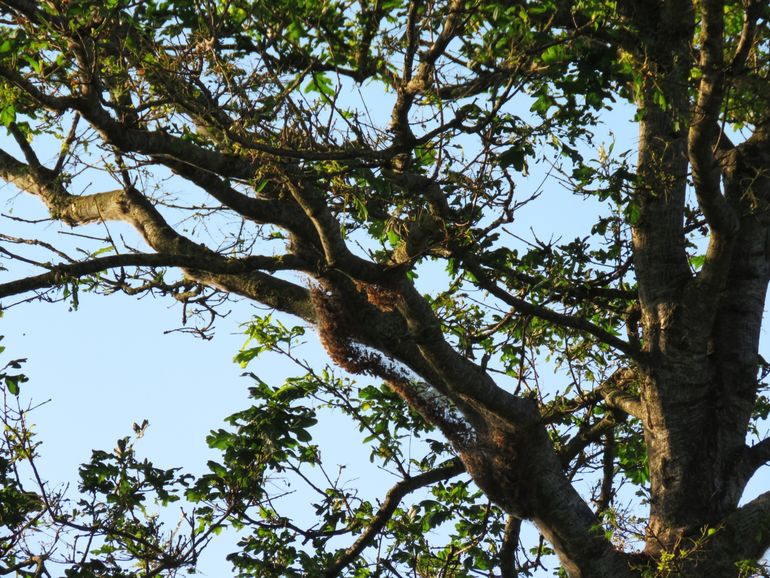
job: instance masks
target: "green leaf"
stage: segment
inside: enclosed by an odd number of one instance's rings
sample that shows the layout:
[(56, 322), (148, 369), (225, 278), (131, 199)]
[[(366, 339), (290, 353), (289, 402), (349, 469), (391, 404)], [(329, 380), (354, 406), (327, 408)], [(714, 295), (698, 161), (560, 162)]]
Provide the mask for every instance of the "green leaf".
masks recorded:
[(0, 125), (8, 127), (15, 122), (16, 118), (16, 110), (14, 106), (10, 104), (6, 104), (3, 108), (0, 109)]
[(542, 53), (540, 58), (543, 63), (549, 64), (557, 62), (563, 60), (565, 56), (565, 50), (563, 45), (560, 44), (556, 44), (549, 47)]
[(13, 376), (6, 376), (5, 380), (6, 386), (9, 392), (10, 393), (15, 396), (18, 396), (20, 392), (19, 383), (17, 377)]
[(702, 267), (705, 261), (705, 255), (694, 255), (689, 258), (689, 261), (692, 268), (697, 271)]
[(638, 204), (633, 202), (629, 202), (626, 206), (624, 210), (624, 214), (626, 222), (632, 226), (637, 224), (641, 216), (641, 208)]
[(322, 73), (317, 73), (313, 75), (312, 79), (305, 88), (304, 92), (307, 94), (313, 92), (321, 94), (329, 98), (333, 98), (335, 95), (335, 91), (332, 82), (326, 74)]

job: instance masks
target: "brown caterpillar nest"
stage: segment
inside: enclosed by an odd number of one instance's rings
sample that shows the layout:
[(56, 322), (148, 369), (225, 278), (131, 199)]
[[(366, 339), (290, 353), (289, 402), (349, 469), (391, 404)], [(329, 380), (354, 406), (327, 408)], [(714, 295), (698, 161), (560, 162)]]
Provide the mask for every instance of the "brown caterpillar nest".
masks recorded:
[(352, 373), (363, 373), (374, 369), (373, 360), (363, 356), (359, 350), (352, 345), (352, 331), (338, 298), (320, 286), (313, 286), (310, 290), (312, 301), (317, 314), (317, 328), (321, 342), (333, 361), (342, 368)]
[(317, 314), (318, 321), (317, 326), (321, 342), (333, 361), (345, 370), (355, 374), (367, 374), (379, 377), (386, 381), (399, 393), (406, 398), (411, 397), (407, 385), (409, 381), (394, 368), (385, 363), (383, 357), (379, 353), (354, 342), (352, 329), (339, 298), (324, 290), (321, 286), (311, 287), (311, 295)]
[(393, 311), (397, 305), (399, 296), (396, 292), (377, 285), (355, 281), (354, 283), (359, 292), (363, 293), (366, 297), (367, 301), (382, 311), (387, 312)]
[[(333, 361), (340, 367), (353, 374), (365, 374), (378, 377), (384, 380), (391, 389), (403, 399), (427, 421), (439, 427), (451, 442), (460, 447), (468, 442), (466, 430), (455, 428), (447, 419), (443, 405), (431, 400), (433, 395), (426, 396), (420, 393), (420, 386), (412, 381), (407, 371), (380, 353), (356, 342), (353, 337), (354, 333), (351, 329), (349, 317), (344, 313), (344, 306), (338, 297), (318, 286), (311, 287), (311, 295), (317, 314), (317, 327), (322, 344)], [(423, 384), (424, 388), (430, 386)]]

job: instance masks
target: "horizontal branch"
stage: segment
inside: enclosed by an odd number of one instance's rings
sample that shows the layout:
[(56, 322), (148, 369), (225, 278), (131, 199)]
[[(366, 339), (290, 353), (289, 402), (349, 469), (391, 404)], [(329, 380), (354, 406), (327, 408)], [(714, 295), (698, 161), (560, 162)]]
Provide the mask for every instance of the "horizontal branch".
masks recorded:
[(642, 420), (644, 415), (644, 407), (638, 396), (620, 390), (612, 389), (611, 390), (601, 391), (605, 401), (609, 407), (619, 410), (637, 419)]
[(288, 313), (296, 315), (310, 322), (315, 321), (315, 313), (307, 289), (255, 269), (278, 270), (299, 268), (296, 257), (288, 255), (276, 257), (254, 256), (237, 259), (229, 259), (212, 255), (200, 255), (132, 253), (102, 257), (80, 262), (52, 266), (49, 272), (6, 283), (0, 284), (0, 298), (53, 287), (63, 284), (69, 279), (95, 274), (112, 268), (145, 266), (154, 267), (180, 267), (188, 270), (191, 276), (209, 284), (252, 297), (267, 305)]
[[(7, 567), (0, 566), (0, 576), (16, 573), (17, 576), (26, 574), (35, 576), (39, 575), (39, 572), (23, 572), (23, 568), (28, 568), (32, 566), (37, 566), (39, 570), (44, 567), (44, 558), (40, 556), (34, 556)], [(46, 576), (47, 572), (45, 572)]]
[(241, 295), (301, 318), (311, 323), (315, 321), (315, 311), (306, 289), (257, 270), (261, 268), (271, 271), (282, 269), (306, 270), (306, 264), (294, 255), (274, 257), (249, 257), (235, 260), (227, 259), (180, 234), (169, 225), (151, 201), (134, 188), (83, 195), (71, 195), (57, 179), (48, 178), (47, 169), (35, 170), (0, 149), (0, 178), (37, 197), (45, 203), (53, 217), (74, 226), (91, 222), (118, 220), (131, 224), (151, 247), (164, 257), (153, 256), (117, 255), (69, 265), (59, 265), (48, 273), (8, 283), (0, 287), (10, 295), (53, 286), (60, 284), (62, 276), (83, 276), (114, 267), (137, 265), (154, 266), (179, 266), (187, 269), (189, 277), (211, 286)]

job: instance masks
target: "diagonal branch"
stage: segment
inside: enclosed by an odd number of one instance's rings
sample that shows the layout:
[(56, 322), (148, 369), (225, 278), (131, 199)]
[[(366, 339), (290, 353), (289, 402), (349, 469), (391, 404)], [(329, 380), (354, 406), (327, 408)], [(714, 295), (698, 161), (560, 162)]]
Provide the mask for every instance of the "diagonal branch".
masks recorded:
[(743, 25), (735, 51), (730, 66), (731, 73), (736, 74), (744, 71), (757, 31), (757, 25), (762, 12), (763, 0), (748, 0), (748, 5), (745, 12)]
[(365, 530), (352, 546), (346, 549), (322, 575), (325, 578), (335, 578), (372, 542), (390, 519), (403, 498), (410, 493), (419, 489), (456, 476), (465, 471), (463, 464), (458, 458), (455, 458), (443, 466), (400, 481), (387, 492), (385, 499)]
[[(541, 411), (544, 423), (553, 423), (563, 419), (566, 414), (593, 407), (603, 400), (609, 409), (626, 414), (641, 421), (644, 421), (644, 407), (639, 396), (627, 391), (638, 378), (637, 371), (633, 368), (621, 367), (600, 383), (594, 389), (565, 405), (562, 400), (556, 400), (544, 407)], [(626, 419), (622, 415), (620, 419)]]
[(746, 484), (757, 471), (761, 467), (770, 461), (770, 437), (762, 440), (752, 446), (745, 448), (737, 467), (739, 479), (739, 483)]
[(29, 165), (32, 169), (37, 171), (41, 168), (41, 164), (36, 154), (30, 145), (28, 140), (19, 127), (14, 121), (8, 127), (8, 131), (10, 132), (23, 154)]
[(558, 312), (543, 306), (537, 305), (515, 296), (498, 286), (475, 261), (471, 256), (463, 256), (463, 262), (468, 271), (476, 277), (479, 286), (518, 311), (523, 314), (535, 316), (560, 326), (575, 329), (592, 335), (602, 342), (607, 344), (624, 353), (634, 360), (642, 361), (642, 353), (632, 345), (586, 319)]
[(619, 421), (613, 413), (609, 413), (600, 420), (590, 425), (586, 424), (564, 447), (560, 453), (560, 457), (565, 468), (587, 447), (598, 440), (604, 434), (611, 431), (618, 425)]
[(282, 227), (306, 238), (313, 238), (314, 233), (304, 214), (294, 203), (285, 201), (280, 199), (280, 191), (274, 191), (276, 195), (270, 195), (270, 199), (256, 198), (242, 193), (232, 187), (223, 179), (209, 171), (191, 164), (176, 161), (167, 157), (157, 157), (153, 159), (169, 168), (180, 176), (196, 184), (218, 201), (245, 218), (257, 223), (272, 224)]
[(75, 109), (79, 101), (78, 97), (68, 96), (54, 96), (47, 94), (27, 79), (17, 71), (4, 65), (0, 61), (0, 78), (3, 78), (12, 85), (18, 88), (44, 108), (53, 112), (60, 113), (70, 110)]
[(711, 575), (735, 575), (735, 566), (737, 562), (747, 560), (760, 560), (770, 546), (770, 492), (765, 492), (732, 513), (718, 526), (705, 555), (707, 559), (701, 561), (704, 568), (709, 568)]
[(329, 269), (336, 269), (361, 281), (386, 285), (390, 282), (388, 270), (380, 265), (354, 255), (348, 247), (342, 235), (340, 223), (334, 216), (327, 205), (322, 192), (317, 189), (313, 184), (300, 177), (297, 183), (287, 179), (286, 184), (293, 198), (302, 209), (314, 227), (320, 242), (326, 264)]

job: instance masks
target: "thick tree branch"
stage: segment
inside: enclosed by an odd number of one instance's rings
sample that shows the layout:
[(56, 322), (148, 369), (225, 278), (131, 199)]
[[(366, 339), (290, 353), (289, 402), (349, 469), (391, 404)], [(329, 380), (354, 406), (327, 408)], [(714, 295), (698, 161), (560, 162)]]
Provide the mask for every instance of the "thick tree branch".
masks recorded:
[(205, 169), (186, 163), (179, 162), (166, 157), (157, 157), (153, 159), (166, 166), (182, 177), (196, 184), (222, 204), (245, 218), (257, 223), (266, 224), (273, 224), (293, 232), (305, 238), (313, 238), (315, 234), (306, 217), (295, 203), (280, 199), (280, 191), (271, 189), (277, 188), (271, 183), (266, 186), (270, 189), (271, 194), (269, 199), (249, 196), (240, 192), (229, 186), (225, 180)]
[(716, 527), (717, 531), (708, 545), (706, 553), (701, 563), (704, 568), (709, 568), (710, 575), (734, 575), (736, 562), (760, 560), (770, 546), (770, 492), (766, 492), (739, 508)]
[(621, 391), (612, 389), (607, 391), (602, 392), (605, 400), (610, 407), (620, 410), (633, 417), (641, 420), (644, 419), (644, 407), (638, 396)]
[(532, 400), (520, 398), (501, 388), (478, 366), (467, 359), (448, 344), (435, 313), (425, 299), (408, 280), (404, 280), (399, 290), (401, 301), (399, 308), (423, 358), (429, 363), (432, 370), (446, 385), (453, 402), (462, 406), (467, 405), (481, 412), (496, 415), (505, 420), (513, 427), (524, 427), (538, 423), (539, 415), (536, 406)]
[(700, 62), (701, 76), (698, 92), (698, 99), (693, 112), (688, 139), (688, 153), (692, 169), (692, 176), (699, 205), (710, 227), (716, 234), (731, 235), (736, 231), (738, 224), (737, 216), (721, 192), (719, 167), (714, 154), (716, 148), (718, 120), (724, 92), (724, 67), (723, 56), (724, 30), (723, 3), (717, 0), (705, 0), (700, 3), (701, 11)]
[(51, 188), (51, 184), (42, 174), (48, 170), (40, 166), (36, 169), (26, 164), (19, 161), (11, 155), (0, 149), (0, 179), (14, 185), (18, 188), (41, 198), (51, 210), (51, 204), (53, 204), (58, 193), (54, 192)]
[[(398, 308), (406, 321), (411, 336), (429, 368), (422, 368), (418, 362), (413, 370), (437, 375), (442, 384), (440, 388), (474, 428), (469, 437), (450, 432), (445, 432), (458, 450), (469, 472), (488, 494), (511, 513), (532, 518), (555, 545), (563, 562), (571, 569), (609, 568), (618, 576), (625, 576), (626, 561), (600, 533), (593, 531), (599, 524), (590, 509), (566, 479), (561, 462), (556, 455), (533, 400), (515, 397), (496, 385), (487, 374), (451, 348), (446, 342), (435, 314), (422, 296), (407, 281), (398, 288)], [(353, 366), (343, 358), (342, 365), (356, 372), (369, 371), (389, 379), (397, 390), (417, 409), (423, 409), (422, 396), (406, 387), (399, 389), (399, 382), (406, 379), (413, 385), (413, 380), (393, 374), (375, 354), (362, 352), (353, 357)], [(361, 331), (374, 330), (375, 334), (369, 342), (376, 343), (379, 331), (360, 321)], [(428, 407), (426, 414), (430, 422), (431, 411)], [(336, 332), (345, 331), (337, 325)]]
[(737, 468), (739, 477), (742, 485), (746, 484), (760, 467), (770, 462), (770, 436), (753, 445), (745, 448), (740, 460)]
[[(541, 532), (556, 550), (563, 566), (571, 576), (613, 576), (618, 578), (635, 575), (629, 565), (628, 556), (617, 550), (602, 532), (600, 521), (567, 479), (563, 471), (562, 462), (554, 452), (543, 447), (545, 443), (551, 444), (545, 431), (528, 440), (527, 451), (532, 451), (536, 458), (527, 463), (527, 471), (521, 474), (531, 479), (526, 490), (534, 492), (536, 502), (532, 518)], [(539, 438), (545, 438), (539, 443), (532, 443)]]
[(514, 516), (509, 515), (506, 520), (503, 539), (500, 549), (500, 565), (501, 578), (518, 578), (518, 571), (516, 563), (516, 551), (518, 547), (522, 520)]
[[(683, 229), (688, 167), (686, 128), (691, 106), (688, 85), (680, 79), (689, 75), (691, 70), (692, 32), (694, 17), (692, 3), (680, 0), (625, 2), (621, 10), (631, 20), (631, 29), (636, 33), (633, 37), (640, 45), (627, 48), (638, 59), (637, 66), (646, 71), (636, 97), (638, 110), (642, 112), (639, 124), (637, 171), (632, 199), (640, 208), (639, 216), (632, 228), (633, 254), (642, 314), (659, 326), (663, 321), (658, 318), (668, 305), (679, 300), (682, 286), (692, 278)], [(657, 336), (648, 333), (646, 346), (653, 351), (658, 347)]]
[[(555, 545), (563, 562), (571, 569), (609, 568), (618, 576), (625, 576), (626, 560), (596, 529), (599, 524), (590, 509), (565, 477), (561, 462), (556, 455), (533, 400), (515, 397), (498, 386), (480, 369), (451, 348), (445, 341), (435, 314), (422, 296), (407, 282), (397, 288), (399, 296), (398, 308), (406, 321), (411, 336), (424, 360), (415, 364), (414, 370), (436, 375), (441, 382), (440, 392), (446, 391), (448, 400), (461, 411), (471, 427), (470, 435), (449, 431), (444, 432), (455, 445), (469, 472), (488, 494), (511, 513), (532, 518)], [(447, 413), (435, 401), (431, 404), (431, 391), (422, 392), (414, 391), (415, 381), (373, 352), (355, 351), (344, 356), (337, 362), (354, 372), (369, 371), (384, 378), (431, 422), (447, 423), (447, 419), (431, 420), (434, 413)], [(380, 331), (359, 320), (361, 331), (372, 330), (375, 334), (369, 342), (376, 342)], [(344, 328), (337, 325), (334, 330), (344, 334)], [(400, 387), (405, 379), (409, 386)], [(429, 368), (421, 367), (427, 361)]]
[(609, 407), (623, 412), (634, 418), (644, 421), (645, 417), (645, 409), (638, 395), (629, 392), (628, 389), (632, 389), (639, 386), (640, 373), (637, 368), (632, 367), (628, 368), (622, 368), (613, 373), (609, 378), (602, 382), (596, 390), (603, 398)]
[(695, 281), (688, 289), (687, 296), (693, 334), (700, 338), (709, 332), (716, 310), (716, 304), (730, 268), (735, 238), (739, 225), (738, 216), (721, 189), (720, 183), (721, 173), (716, 154), (719, 148), (718, 140), (721, 132), (717, 124), (724, 95), (725, 76), (724, 51), (724, 26), (723, 3), (718, 0), (706, 0), (701, 2), (700, 67), (702, 76), (699, 84), (697, 101), (694, 108), (688, 138), (688, 152), (696, 198), (703, 214), (711, 230), (710, 238), (703, 265)]
[(555, 547), (563, 564), (576, 575), (589, 575), (600, 568), (618, 577), (628, 575), (627, 560), (596, 529), (599, 523), (588, 506), (565, 477), (562, 464), (542, 423), (535, 401), (514, 396), (499, 387), (486, 373), (459, 354), (446, 343), (435, 315), (423, 297), (409, 284), (399, 288), (402, 301), (399, 307), (422, 354), (435, 372), (448, 387), (450, 397), (473, 425), (480, 424), (473, 436), (456, 445), (469, 472), (492, 499), (496, 500), (513, 514), (532, 518)]

